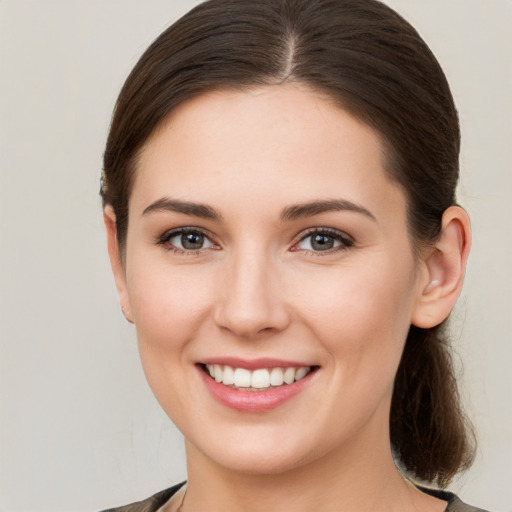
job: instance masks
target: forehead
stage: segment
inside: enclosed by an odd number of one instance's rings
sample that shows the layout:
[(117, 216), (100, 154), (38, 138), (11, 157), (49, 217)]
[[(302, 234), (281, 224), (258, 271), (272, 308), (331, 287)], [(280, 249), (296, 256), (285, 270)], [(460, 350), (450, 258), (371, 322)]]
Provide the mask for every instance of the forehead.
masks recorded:
[(288, 84), (241, 91), (219, 91), (206, 94), (184, 103), (174, 111), (149, 139), (140, 156), (130, 207), (143, 208), (144, 203), (166, 194), (208, 203), (218, 201), (225, 205), (233, 202), (233, 198), (245, 205), (275, 201), (276, 191), (283, 202), (303, 202), (315, 197), (343, 196), (347, 200), (372, 202), (385, 208), (389, 201), (404, 200), (401, 192), (384, 171), (385, 158), (382, 141), (377, 132), (335, 105), (325, 97), (295, 84)]

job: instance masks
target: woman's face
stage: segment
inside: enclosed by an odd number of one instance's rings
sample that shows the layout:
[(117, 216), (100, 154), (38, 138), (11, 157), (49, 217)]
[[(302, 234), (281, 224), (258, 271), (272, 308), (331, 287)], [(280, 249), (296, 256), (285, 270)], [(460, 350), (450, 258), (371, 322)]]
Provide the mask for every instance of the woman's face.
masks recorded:
[(311, 91), (291, 84), (244, 91), (210, 93), (180, 106), (148, 142), (141, 156), (130, 201), (124, 277), (118, 282), (128, 310), (136, 325), (143, 368), (155, 396), (186, 438), (189, 454), (240, 472), (261, 473), (281, 472), (331, 456), (359, 453), (359, 457), (389, 448), (388, 419), (394, 377), (421, 287), (406, 224), (406, 200), (403, 191), (385, 176), (382, 142), (373, 130)]

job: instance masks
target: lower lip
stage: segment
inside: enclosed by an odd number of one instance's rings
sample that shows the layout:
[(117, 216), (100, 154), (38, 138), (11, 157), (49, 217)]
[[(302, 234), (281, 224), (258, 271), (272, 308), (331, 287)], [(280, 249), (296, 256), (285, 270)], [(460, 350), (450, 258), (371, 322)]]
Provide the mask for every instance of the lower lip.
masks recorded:
[(228, 387), (216, 381), (206, 374), (202, 368), (199, 368), (199, 373), (209, 392), (218, 402), (235, 410), (243, 412), (264, 412), (276, 408), (302, 391), (309, 382), (314, 372), (310, 372), (307, 376), (302, 379), (291, 384), (287, 384), (270, 389), (266, 391), (245, 391)]

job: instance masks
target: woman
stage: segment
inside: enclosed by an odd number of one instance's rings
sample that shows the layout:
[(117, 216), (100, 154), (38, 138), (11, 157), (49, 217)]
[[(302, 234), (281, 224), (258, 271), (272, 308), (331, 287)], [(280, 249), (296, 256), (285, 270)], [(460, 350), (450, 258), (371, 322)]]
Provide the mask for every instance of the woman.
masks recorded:
[(129, 76), (118, 99), (105, 152), (102, 194), (110, 257), (124, 315), (136, 326), (143, 369), (158, 401), (186, 438), (188, 480), (147, 500), (118, 510), (131, 511), (334, 511), (474, 511), (451, 494), (414, 485), (419, 482), (445, 488), (456, 473), (470, 466), (474, 451), (472, 433), (461, 410), (443, 326), (461, 290), (470, 243), (469, 217), (455, 202), (460, 137), (457, 114), (446, 79), (434, 56), (412, 27), (388, 7), (373, 0), (211, 0), (194, 9), (167, 30), (150, 46)]

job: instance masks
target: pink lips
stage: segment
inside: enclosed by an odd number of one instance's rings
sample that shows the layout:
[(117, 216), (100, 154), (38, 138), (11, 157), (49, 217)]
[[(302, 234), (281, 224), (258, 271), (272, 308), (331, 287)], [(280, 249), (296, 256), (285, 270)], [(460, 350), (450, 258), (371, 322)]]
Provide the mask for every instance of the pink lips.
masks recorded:
[(202, 360), (198, 367), (199, 374), (210, 394), (220, 403), (240, 412), (263, 412), (272, 410), (290, 399), (302, 391), (309, 383), (314, 372), (310, 372), (306, 377), (293, 383), (280, 386), (264, 391), (245, 391), (229, 387), (212, 379), (203, 369), (206, 364), (228, 365), (234, 368), (245, 368), (249, 370), (255, 370), (259, 368), (280, 368), (309, 366), (303, 363), (297, 362), (263, 358), (251, 360), (244, 360), (236, 358), (213, 358)]

